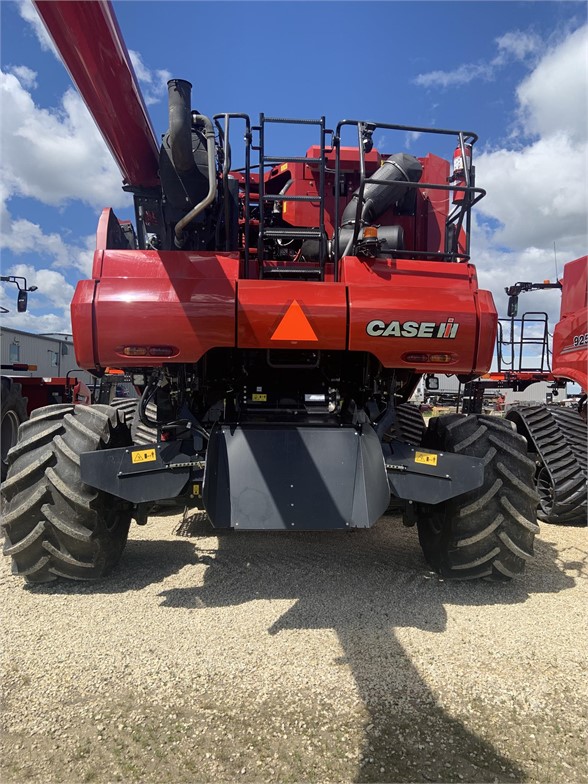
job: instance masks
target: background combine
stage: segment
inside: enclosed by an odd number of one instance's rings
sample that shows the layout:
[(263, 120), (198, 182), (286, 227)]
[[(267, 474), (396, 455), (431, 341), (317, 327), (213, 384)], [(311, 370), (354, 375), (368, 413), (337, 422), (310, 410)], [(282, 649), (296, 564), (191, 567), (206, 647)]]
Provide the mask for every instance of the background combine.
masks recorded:
[[(441, 575), (506, 580), (521, 572), (533, 552), (537, 500), (524, 438), (499, 417), (451, 415), (434, 419), (428, 427), (407, 402), (422, 376), (441, 370), (468, 382), (490, 369), (498, 319), (490, 292), (480, 289), (470, 257), (471, 208), (485, 193), (475, 185), (474, 133), (347, 119), (328, 129), (325, 118), (292, 119), (229, 113), (206, 116), (192, 106), (190, 83), (177, 79), (169, 81), (169, 129), (158, 146), (110, 3), (36, 2), (37, 8), (124, 175), (125, 189), (134, 195), (136, 225), (119, 221), (109, 208), (100, 216), (92, 278), (79, 283), (71, 306), (75, 346), (79, 366), (100, 377), (108, 366), (122, 367), (141, 396), (135, 411), (106, 405), (42, 407), (21, 426), (18, 442), (10, 452), (8, 477), (3, 486), (5, 554), (13, 558), (14, 572), (32, 582), (99, 577), (118, 563), (132, 518), (144, 524), (154, 501), (175, 496), (189, 506), (204, 508), (215, 528), (282, 530), (338, 530), (371, 527), (391, 505), (400, 510), (406, 525), (416, 525), (426, 559)], [(429, 133), (435, 146), (445, 142), (454, 164), (436, 155), (383, 154), (373, 146), (375, 131)], [(284, 123), (316, 130), (316, 141), (309, 149), (271, 155)], [(139, 425), (153, 437), (146, 444), (136, 442)], [(237, 151), (233, 127), (237, 124), (245, 139)]]
[[(586, 393), (588, 389), (588, 257), (584, 256), (565, 265), (562, 281), (556, 284), (544, 283), (519, 283), (507, 290), (509, 297), (509, 315), (516, 316), (519, 294), (526, 291), (556, 286), (561, 287), (562, 295), (560, 318), (554, 329), (551, 367), (545, 375), (556, 385), (571, 381), (579, 385), (583, 393), (577, 409), (565, 408), (556, 405), (519, 407), (508, 413), (507, 417), (527, 440), (530, 453), (536, 463), (536, 482), (539, 500), (539, 518), (552, 523), (587, 522), (588, 439)], [(549, 350), (546, 334), (543, 356), (548, 356)]]

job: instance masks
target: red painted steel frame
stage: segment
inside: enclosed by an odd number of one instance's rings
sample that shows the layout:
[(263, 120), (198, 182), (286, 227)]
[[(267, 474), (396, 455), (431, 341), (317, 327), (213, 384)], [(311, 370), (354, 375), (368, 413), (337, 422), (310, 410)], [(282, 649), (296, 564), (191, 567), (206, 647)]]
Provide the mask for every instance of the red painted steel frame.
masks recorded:
[(553, 376), (572, 380), (579, 384), (585, 392), (588, 388), (588, 255), (565, 264), (562, 285), (562, 298), (560, 320), (554, 329), (552, 370)]
[(155, 186), (159, 185), (158, 168), (158, 144), (111, 3), (92, 0), (72, 0), (57, 2), (53, 0), (32, 0), (58, 50), (77, 88), (88, 107), (127, 183), (136, 186)]

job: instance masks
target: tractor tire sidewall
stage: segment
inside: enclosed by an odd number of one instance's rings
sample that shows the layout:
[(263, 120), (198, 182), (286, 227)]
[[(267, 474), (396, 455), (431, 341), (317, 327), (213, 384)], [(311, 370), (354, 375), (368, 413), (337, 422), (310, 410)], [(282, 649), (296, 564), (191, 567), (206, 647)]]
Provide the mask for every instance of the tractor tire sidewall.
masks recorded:
[(438, 450), (479, 458), (484, 461), (484, 481), (481, 487), (440, 504), (421, 509), (418, 520), (419, 539), (426, 559), (433, 569), (446, 577), (466, 579), (481, 577), (497, 580), (508, 580), (524, 571), (525, 562), (532, 557), (534, 536), (539, 531), (536, 519), (537, 498), (534, 483), (534, 463), (527, 457), (525, 440), (513, 430), (510, 424), (498, 417), (455, 414), (432, 419), (422, 445)]
[(13, 574), (22, 576), (30, 582), (47, 582), (55, 580), (56, 576), (49, 571), (50, 556), (45, 547), (45, 541), (51, 541), (48, 522), (42, 508), (50, 499), (49, 485), (45, 472), (47, 468), (55, 464), (55, 456), (53, 439), (64, 431), (64, 416), (74, 409), (71, 404), (57, 404), (35, 409), (31, 414), (31, 418), (20, 425), (17, 441), (8, 454), (8, 468), (6, 480), (2, 484), (2, 531), (4, 535), (3, 553), (12, 559)]
[[(440, 573), (444, 570), (442, 554), (448, 549), (451, 536), (451, 528), (448, 522), (450, 511), (447, 503), (427, 507), (419, 516), (417, 527), (419, 540), (425, 559), (434, 570)], [(455, 413), (431, 418), (422, 441), (422, 447), (438, 450), (452, 451), (445, 443), (444, 433), (450, 423), (463, 420), (465, 415)]]
[[(156, 425), (149, 426), (144, 424), (141, 420), (139, 414), (139, 409), (140, 399), (115, 398), (111, 401), (110, 405), (115, 408), (124, 415), (125, 422), (130, 429), (133, 442), (134, 445), (140, 446), (155, 443), (158, 439), (158, 430)], [(146, 415), (151, 420), (157, 419), (157, 407), (155, 403), (149, 403), (146, 408)]]
[(8, 477), (1, 490), (5, 500), (3, 527), (6, 537), (4, 553), (13, 558), (13, 572), (32, 583), (48, 582), (59, 577), (74, 579), (96, 579), (108, 573), (118, 562), (126, 543), (131, 519), (132, 505), (81, 481), (79, 455), (83, 452), (131, 445), (130, 431), (124, 420), (123, 414), (108, 406), (74, 406), (61, 404), (37, 410), (21, 427), (17, 444), (10, 453)]
[(84, 541), (80, 536), (70, 536), (60, 530), (60, 547), (70, 553), (82, 566), (66, 562), (58, 564), (60, 576), (75, 579), (95, 578), (108, 574), (118, 563), (127, 541), (133, 506), (110, 494), (87, 485), (81, 479), (79, 464), (73, 457), (85, 452), (132, 445), (129, 426), (124, 422), (124, 414), (109, 406), (96, 405), (92, 406), (79, 406), (67, 416), (63, 435), (55, 439), (56, 462), (54, 468), (47, 471), (52, 493), (53, 505), (52, 512), (62, 520), (69, 521), (89, 533), (89, 539)]
[(27, 399), (22, 396), (22, 385), (13, 381), (8, 377), (2, 377), (1, 382), (1, 481), (5, 481), (8, 470), (8, 453), (17, 441), (19, 426), (28, 419), (27, 406)]

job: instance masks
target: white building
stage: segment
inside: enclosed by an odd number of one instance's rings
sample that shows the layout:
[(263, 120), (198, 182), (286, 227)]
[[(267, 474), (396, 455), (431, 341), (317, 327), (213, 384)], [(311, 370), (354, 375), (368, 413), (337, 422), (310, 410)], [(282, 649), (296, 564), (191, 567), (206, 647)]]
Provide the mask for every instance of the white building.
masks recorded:
[[(1, 354), (2, 374), (37, 377), (65, 377), (68, 373), (82, 379), (87, 383), (94, 378), (88, 373), (78, 369), (75, 355), (72, 336), (68, 334), (35, 334), (11, 328), (3, 328), (1, 335)], [(27, 371), (19, 370), (13, 370), (7, 367), (15, 364), (36, 365), (36, 369)]]

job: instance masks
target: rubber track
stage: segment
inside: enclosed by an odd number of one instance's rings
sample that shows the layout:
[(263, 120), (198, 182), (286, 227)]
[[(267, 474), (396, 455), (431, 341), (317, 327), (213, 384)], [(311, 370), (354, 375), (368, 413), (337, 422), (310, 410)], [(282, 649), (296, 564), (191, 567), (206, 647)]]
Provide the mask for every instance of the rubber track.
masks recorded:
[(516, 408), (508, 414), (507, 419), (513, 421), (530, 443), (530, 447), (537, 455), (542, 464), (541, 468), (548, 474), (553, 494), (551, 502), (551, 509), (543, 507), (540, 500), (538, 515), (539, 519), (552, 523), (586, 522), (588, 509), (587, 498), (588, 461), (587, 447), (588, 431), (587, 425), (573, 409), (542, 405)]

